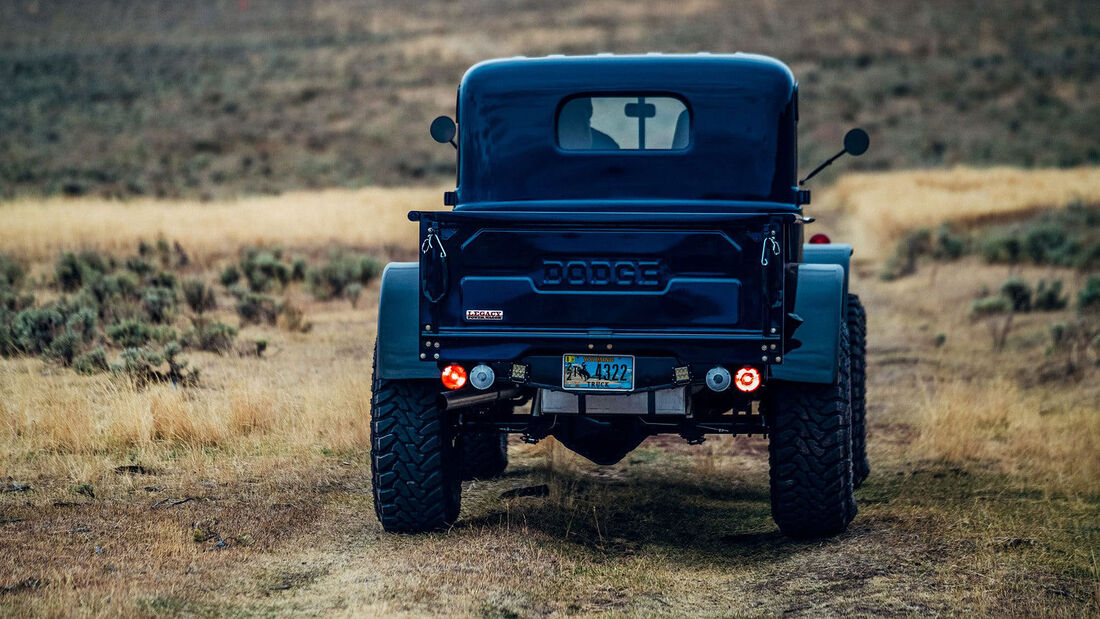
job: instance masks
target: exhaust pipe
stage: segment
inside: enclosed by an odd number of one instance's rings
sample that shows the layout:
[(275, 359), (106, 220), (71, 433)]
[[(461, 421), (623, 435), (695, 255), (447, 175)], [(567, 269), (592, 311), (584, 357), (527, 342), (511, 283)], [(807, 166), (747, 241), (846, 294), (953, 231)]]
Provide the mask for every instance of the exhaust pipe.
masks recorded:
[(508, 400), (520, 393), (520, 389), (516, 387), (508, 387), (496, 391), (484, 392), (461, 392), (449, 391), (440, 394), (443, 403), (442, 408), (446, 411), (472, 406), (491, 403), (502, 400)]

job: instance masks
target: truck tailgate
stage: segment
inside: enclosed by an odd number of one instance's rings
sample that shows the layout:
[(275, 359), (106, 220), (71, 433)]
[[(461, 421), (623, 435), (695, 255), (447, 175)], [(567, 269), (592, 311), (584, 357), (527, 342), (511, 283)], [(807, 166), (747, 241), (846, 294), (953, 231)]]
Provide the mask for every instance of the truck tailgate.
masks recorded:
[(780, 244), (785, 214), (707, 213), (703, 214), (496, 212), (454, 211), (419, 213), (422, 240), (421, 271), (423, 290), (420, 307), (424, 333), (439, 337), (480, 334), (537, 335), (659, 334), (663, 339), (678, 334), (745, 334), (757, 338), (782, 322), (781, 303), (784, 258)]

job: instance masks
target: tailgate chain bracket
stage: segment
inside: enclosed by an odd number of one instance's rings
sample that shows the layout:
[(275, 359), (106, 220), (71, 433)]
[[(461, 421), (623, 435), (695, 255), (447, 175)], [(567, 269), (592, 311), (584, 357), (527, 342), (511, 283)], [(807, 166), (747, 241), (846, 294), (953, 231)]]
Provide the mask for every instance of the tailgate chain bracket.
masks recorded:
[(767, 237), (762, 245), (761, 254), (761, 266), (769, 266), (768, 253), (769, 246), (773, 255), (778, 256), (782, 252), (779, 244), (775, 237), (775, 233), (773, 230), (770, 236)]
[(449, 283), (449, 272), (447, 262), (447, 253), (437, 232), (433, 227), (429, 227), (421, 246), (421, 252), (430, 260), (433, 247), (437, 247), (439, 254), (439, 264), (442, 282), (439, 295), (433, 295), (429, 290), (428, 281), (428, 277), (421, 277), (421, 289), (424, 296), (429, 302), (436, 304), (445, 297), (448, 291)]

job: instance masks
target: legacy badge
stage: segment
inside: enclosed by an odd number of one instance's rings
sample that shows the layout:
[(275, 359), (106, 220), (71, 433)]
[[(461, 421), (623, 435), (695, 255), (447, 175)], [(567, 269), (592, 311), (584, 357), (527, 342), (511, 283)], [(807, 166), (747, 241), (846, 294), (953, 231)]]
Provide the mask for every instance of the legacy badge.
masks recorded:
[(466, 309), (465, 318), (468, 321), (498, 321), (503, 320), (503, 310)]

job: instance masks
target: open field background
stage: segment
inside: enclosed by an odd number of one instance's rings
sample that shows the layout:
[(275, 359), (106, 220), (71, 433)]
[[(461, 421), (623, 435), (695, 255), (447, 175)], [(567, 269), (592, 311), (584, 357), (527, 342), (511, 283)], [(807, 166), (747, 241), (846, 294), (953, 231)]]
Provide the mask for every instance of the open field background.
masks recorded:
[(1090, 0), (1011, 0), (989, 3), (824, 0), (812, 3), (754, 0), (733, 5), (713, 0), (653, 4), (616, 0), (425, 2), (418, 0), (122, 0), (21, 0), (0, 5), (0, 196), (49, 194), (210, 198), (296, 189), (446, 183), (453, 177), (453, 152), (426, 139), (428, 122), (437, 114), (452, 113), (458, 80), (469, 65), (490, 57), (557, 53), (747, 51), (774, 55), (788, 62), (801, 82), (801, 148), (805, 167), (834, 153), (847, 126), (861, 124), (870, 131), (874, 148), (851, 167), (869, 169), (998, 164), (1059, 167), (1100, 163), (1100, 79), (1097, 10)]
[[(849, 533), (832, 540), (800, 544), (783, 539), (769, 518), (765, 439), (723, 437), (692, 448), (676, 438), (652, 439), (619, 466), (598, 468), (573, 457), (552, 442), (511, 448), (512, 465), (501, 480), (466, 484), (461, 521), (447, 533), (410, 537), (383, 535), (369, 504), (368, 383), (378, 284), (368, 284), (356, 309), (346, 299), (316, 300), (305, 283), (290, 283), (279, 294), (302, 309), (311, 331), (242, 323), (236, 347), (224, 353), (189, 351), (185, 356), (202, 371), (198, 387), (140, 386), (109, 373), (83, 377), (55, 363), (20, 356), (0, 362), (0, 531), (7, 543), (0, 559), (0, 613), (190, 615), (300, 613), (521, 616), (539, 614), (958, 614), (1082, 616), (1100, 613), (1100, 379), (1095, 348), (1062, 349), (1051, 342), (1050, 327), (1085, 320), (1072, 301), (1064, 310), (1018, 313), (1003, 348), (995, 349), (987, 327), (1004, 317), (974, 318), (970, 306), (1008, 278), (1061, 279), (1070, 300), (1084, 287), (1089, 271), (1048, 265), (991, 265), (975, 254), (944, 263), (921, 256), (915, 273), (887, 282), (879, 277), (890, 248), (856, 253), (853, 285), (870, 311), (869, 398), (871, 478), (857, 494), (860, 512)], [(180, 239), (194, 259), (179, 274), (215, 281), (243, 248), (262, 241), (319, 262), (337, 245), (385, 259), (413, 257), (417, 235), (402, 217), (407, 208), (437, 205), (438, 190), (371, 190), (248, 199), (228, 204), (27, 200), (0, 206), (2, 245), (27, 262), (38, 295), (53, 298), (54, 251), (82, 248), (132, 254), (138, 238)], [(976, 187), (1070, 185), (1069, 203), (1094, 200), (1099, 170), (996, 172), (987, 177), (972, 169), (846, 176), (814, 205), (821, 230), (843, 241), (869, 230), (904, 240), (908, 229), (933, 225), (922, 205), (963, 232), (979, 233), (991, 215), (1000, 224), (1067, 209), (1044, 194), (1005, 203), (998, 212), (942, 209), (942, 203), (966, 203)], [(217, 306), (207, 316), (238, 325), (230, 288), (215, 283)], [(904, 212), (870, 199), (898, 186), (907, 188)], [(67, 207), (116, 225), (68, 226)], [(378, 221), (379, 226), (321, 226), (300, 210), (303, 203), (327, 222)], [(249, 234), (241, 234), (242, 218), (261, 208), (275, 225), (259, 222)], [(509, 497), (505, 492), (543, 484), (549, 496)], [(910, 214), (888, 219), (897, 229), (877, 230), (886, 212)], [(247, 349), (258, 338), (268, 343), (260, 358)]]

